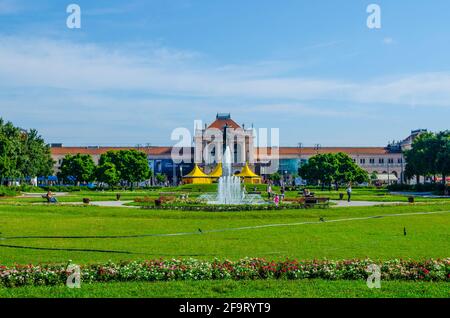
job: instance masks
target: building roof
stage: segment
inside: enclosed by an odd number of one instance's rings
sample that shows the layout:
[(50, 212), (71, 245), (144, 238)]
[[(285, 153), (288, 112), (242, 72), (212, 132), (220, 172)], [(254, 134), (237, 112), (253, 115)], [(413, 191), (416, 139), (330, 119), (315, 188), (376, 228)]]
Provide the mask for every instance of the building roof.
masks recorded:
[[(337, 153), (342, 152), (351, 155), (380, 155), (387, 154), (388, 150), (383, 147), (322, 147), (318, 149), (313, 147), (306, 147), (302, 148), (294, 147), (278, 147), (279, 155), (297, 155), (295, 156), (304, 155), (312, 155), (330, 153)], [(272, 153), (271, 148), (257, 148), (257, 154), (259, 155), (266, 154), (270, 155)]]
[(231, 128), (238, 129), (236, 128), (241, 128), (235, 121), (231, 119), (231, 115), (229, 114), (219, 114), (219, 112), (216, 116), (216, 120), (208, 126), (208, 130), (210, 128), (214, 128), (222, 130), (225, 125), (226, 125)]
[(257, 178), (261, 177), (259, 176), (251, 170), (247, 163), (246, 164), (242, 170), (241, 173), (237, 174), (236, 176), (248, 178)]
[(218, 163), (214, 169), (209, 175), (210, 177), (217, 178), (221, 177), (223, 173), (222, 164), (223, 163)]
[(100, 155), (109, 151), (113, 151), (126, 150), (134, 149), (139, 150), (150, 155), (171, 155), (172, 147), (128, 147), (51, 147), (51, 155), (74, 155), (79, 153), (82, 154), (96, 155)]
[[(317, 154), (342, 152), (351, 155), (384, 155), (389, 153), (388, 149), (381, 147), (323, 147), (319, 149), (312, 147), (299, 148), (297, 147), (278, 147), (280, 157), (281, 156), (297, 156), (301, 155), (310, 156)], [(100, 155), (112, 150), (114, 151), (134, 149), (139, 150), (149, 155), (158, 156), (170, 156), (173, 148), (169, 146), (155, 146), (153, 147), (93, 147), (51, 147), (51, 154), (56, 156), (61, 155), (63, 156), (68, 154), (73, 155), (80, 153), (81, 154)], [(271, 155), (271, 148), (256, 148), (257, 157), (258, 157), (264, 154)], [(195, 151), (192, 147), (191, 152)]]
[(182, 177), (185, 178), (208, 178), (208, 175), (203, 172), (198, 166), (196, 163), (195, 165), (191, 172), (184, 176)]

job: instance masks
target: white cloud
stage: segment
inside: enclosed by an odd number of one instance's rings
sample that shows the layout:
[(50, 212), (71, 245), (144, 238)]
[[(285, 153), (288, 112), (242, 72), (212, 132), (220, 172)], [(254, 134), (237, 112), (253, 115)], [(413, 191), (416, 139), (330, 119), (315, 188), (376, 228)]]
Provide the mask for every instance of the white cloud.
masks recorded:
[(394, 39), (390, 37), (385, 37), (383, 40), (383, 42), (384, 44), (389, 45), (395, 43)]
[(214, 65), (210, 62), (204, 62), (208, 58), (196, 52), (181, 51), (158, 47), (141, 47), (132, 45), (113, 48), (90, 44), (81, 44), (43, 39), (33, 39), (0, 37), (0, 89), (21, 87), (48, 88), (94, 92), (134, 92), (184, 97), (204, 97), (264, 99), (286, 99), (298, 101), (321, 100), (361, 103), (383, 103), (409, 106), (414, 101), (415, 106), (450, 106), (450, 73), (430, 73), (407, 75), (395, 78), (371, 79), (361, 82), (348, 81), (329, 78), (289, 77), (281, 75), (289, 66), (280, 61), (258, 62), (248, 65)]

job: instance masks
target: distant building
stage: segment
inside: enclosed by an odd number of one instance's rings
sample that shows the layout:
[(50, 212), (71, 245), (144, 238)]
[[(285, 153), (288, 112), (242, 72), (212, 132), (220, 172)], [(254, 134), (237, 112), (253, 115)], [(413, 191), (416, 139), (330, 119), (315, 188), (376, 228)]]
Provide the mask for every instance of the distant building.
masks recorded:
[[(275, 148), (259, 148), (255, 146), (255, 137), (253, 128), (245, 128), (245, 125), (239, 125), (232, 119), (230, 114), (217, 114), (216, 119), (210, 124), (195, 130), (193, 140), (193, 146), (190, 150), (193, 158), (206, 174), (210, 174), (221, 160), (222, 149), (216, 149), (225, 145), (229, 146), (233, 157), (233, 173), (240, 173), (248, 162), (249, 167), (258, 174), (264, 176), (265, 167), (269, 164), (263, 154), (271, 155)], [(409, 136), (401, 141), (391, 143), (385, 147), (322, 147), (318, 145), (314, 147), (276, 147), (279, 155), (279, 165), (278, 172), (286, 178), (292, 179), (297, 173), (300, 166), (307, 162), (309, 158), (317, 154), (342, 152), (348, 154), (354, 162), (364, 169), (370, 174), (375, 173), (385, 176), (395, 175), (394, 180), (386, 180), (390, 183), (402, 180), (405, 166), (403, 151), (411, 148), (411, 144), (415, 138), (426, 130), (425, 129), (413, 130)], [(57, 173), (65, 155), (78, 153), (91, 155), (97, 164), (101, 154), (111, 150), (136, 149), (147, 154), (149, 165), (154, 173), (166, 174), (173, 183), (179, 182), (181, 176), (185, 175), (193, 169), (195, 162), (174, 163), (171, 156), (173, 147), (167, 146), (119, 147), (65, 147), (61, 144), (52, 144), (51, 149), (52, 156), (55, 161), (54, 172)], [(218, 134), (226, 135), (226, 141), (221, 144), (216, 142)]]

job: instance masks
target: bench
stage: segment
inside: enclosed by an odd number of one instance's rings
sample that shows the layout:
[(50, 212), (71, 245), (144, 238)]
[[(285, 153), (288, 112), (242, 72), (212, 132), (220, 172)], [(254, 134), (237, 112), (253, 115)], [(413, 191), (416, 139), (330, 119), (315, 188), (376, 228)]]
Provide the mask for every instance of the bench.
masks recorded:
[(329, 204), (330, 198), (320, 197), (305, 197), (304, 199), (304, 203), (306, 208), (312, 207), (316, 207), (325, 208), (329, 206)]

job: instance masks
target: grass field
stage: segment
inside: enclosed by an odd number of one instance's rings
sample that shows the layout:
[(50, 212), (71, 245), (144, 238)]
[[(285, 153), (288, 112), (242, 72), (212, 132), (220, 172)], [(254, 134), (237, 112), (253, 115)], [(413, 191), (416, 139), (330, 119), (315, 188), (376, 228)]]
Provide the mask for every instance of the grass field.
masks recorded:
[[(289, 257), (303, 259), (321, 258), (336, 259), (369, 257), (374, 259), (448, 257), (450, 242), (450, 214), (415, 215), (328, 223), (288, 225), (292, 223), (319, 221), (320, 216), (328, 220), (394, 214), (450, 210), (449, 204), (419, 204), (411, 206), (387, 206), (356, 208), (336, 208), (323, 210), (231, 212), (193, 212), (151, 211), (136, 209), (64, 206), (0, 206), (0, 227), (1, 237), (22, 236), (79, 236), (157, 234), (170, 234), (188, 232), (188, 235), (98, 239), (90, 238), (27, 238), (0, 240), (0, 258), (2, 264), (75, 261), (82, 263), (112, 260), (169, 257), (189, 257), (205, 259), (220, 258), (237, 259), (247, 257), (262, 257), (278, 259)], [(282, 226), (227, 231), (201, 234), (198, 229), (205, 231), (264, 225), (269, 224), (287, 224)], [(65, 251), (64, 249), (87, 249), (110, 250), (126, 253), (77, 251)], [(24, 249), (1, 246), (2, 245), (29, 247)], [(404, 226), (407, 230), (407, 236), (402, 235)], [(61, 251), (45, 250), (58, 247)]]
[[(439, 200), (408, 205), (296, 210), (236, 212), (198, 212), (164, 211), (87, 206), (33, 205), (37, 198), (3, 198), (0, 207), (0, 264), (6, 265), (34, 263), (65, 263), (69, 260), (81, 264), (111, 261), (153, 259), (157, 258), (238, 259), (248, 257), (263, 257), (269, 259), (334, 259), (371, 258), (375, 260), (386, 260), (396, 258), (424, 259), (449, 257), (450, 245), (450, 202)], [(299, 297), (449, 297), (450, 283), (385, 282), (381, 291), (369, 290), (362, 281), (333, 281), (311, 280), (298, 282), (284, 281), (256, 281), (236, 282), (230, 281), (135, 283), (119, 283), (84, 285), (81, 290), (70, 290), (65, 287), (29, 287), (8, 289), (0, 288), (0, 297), (45, 296), (72, 297)], [(115, 194), (110, 192), (94, 192), (97, 200), (115, 200)], [(126, 200), (143, 195), (142, 191), (122, 194)], [(78, 193), (73, 197), (79, 200), (86, 193)], [(90, 238), (84, 236), (113, 236), (108, 238)], [(114, 237), (114, 236), (143, 235), (139, 237)], [(421, 212), (441, 212), (432, 214), (413, 214)], [(406, 237), (403, 232), (405, 227), (407, 232)]]
[(158, 297), (181, 298), (212, 298), (216, 297), (225, 298), (229, 297), (244, 298), (279, 298), (289, 298), (312, 297), (329, 298), (367, 297), (374, 298), (382, 297), (386, 298), (397, 297), (450, 297), (450, 283), (416, 282), (405, 282), (391, 281), (383, 282), (380, 289), (369, 289), (364, 281), (328, 281), (315, 279), (311, 280), (290, 281), (284, 280), (248, 281), (186, 281), (164, 282), (133, 282), (86, 284), (82, 284), (80, 289), (70, 289), (65, 286), (49, 287), (42, 287), (0, 288), (0, 297), (102, 297), (125, 297), (129, 298), (140, 297), (153, 298)]

